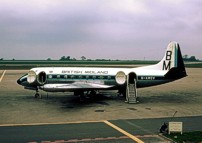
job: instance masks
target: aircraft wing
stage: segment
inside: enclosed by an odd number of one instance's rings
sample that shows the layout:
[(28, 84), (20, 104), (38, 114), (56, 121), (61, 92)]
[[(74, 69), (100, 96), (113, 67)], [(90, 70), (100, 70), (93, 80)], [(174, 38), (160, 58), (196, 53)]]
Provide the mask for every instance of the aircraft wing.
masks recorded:
[(40, 87), (42, 89), (46, 91), (69, 91), (81, 89), (107, 89), (113, 87), (113, 85), (106, 85), (103, 83), (99, 83), (83, 82), (73, 82), (75, 83), (65, 84), (67, 83), (61, 84), (46, 84)]

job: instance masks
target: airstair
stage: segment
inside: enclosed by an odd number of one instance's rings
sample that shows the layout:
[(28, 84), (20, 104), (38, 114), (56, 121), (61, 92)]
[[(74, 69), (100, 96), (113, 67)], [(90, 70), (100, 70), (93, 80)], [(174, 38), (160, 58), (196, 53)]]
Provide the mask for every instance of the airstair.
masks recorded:
[(126, 102), (131, 103), (137, 103), (138, 102), (137, 99), (137, 89), (136, 84), (136, 80), (135, 78), (133, 83), (127, 82), (126, 95)]

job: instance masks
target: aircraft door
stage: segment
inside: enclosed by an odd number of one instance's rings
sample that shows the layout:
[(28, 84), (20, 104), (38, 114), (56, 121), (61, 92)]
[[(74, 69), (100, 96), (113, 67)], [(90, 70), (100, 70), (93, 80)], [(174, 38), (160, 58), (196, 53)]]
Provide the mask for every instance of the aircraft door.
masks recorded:
[(46, 73), (42, 71), (42, 73), (41, 71), (38, 75), (38, 82), (41, 86), (42, 85), (46, 82), (47, 76), (46, 78)]
[(128, 74), (128, 84), (136, 84), (137, 77), (135, 73), (133, 72), (132, 72)]

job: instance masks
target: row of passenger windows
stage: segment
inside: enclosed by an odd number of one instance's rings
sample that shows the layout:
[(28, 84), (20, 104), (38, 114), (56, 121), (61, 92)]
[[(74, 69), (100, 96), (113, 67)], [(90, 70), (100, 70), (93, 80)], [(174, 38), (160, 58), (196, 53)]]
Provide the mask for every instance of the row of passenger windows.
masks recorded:
[(48, 75), (48, 78), (51, 79), (108, 79), (109, 80), (115, 78), (111, 76), (97, 76), (93, 75), (95, 76), (84, 75), (86, 76), (82, 75)]

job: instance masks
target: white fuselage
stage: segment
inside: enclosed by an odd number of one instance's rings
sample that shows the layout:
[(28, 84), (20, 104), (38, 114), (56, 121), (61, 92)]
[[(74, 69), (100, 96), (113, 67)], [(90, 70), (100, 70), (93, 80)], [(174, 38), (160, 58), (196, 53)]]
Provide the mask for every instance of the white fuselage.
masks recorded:
[(118, 83), (116, 77), (118, 72), (124, 72), (125, 75), (129, 75), (129, 73), (135, 73), (137, 81), (137, 88), (151, 86), (165, 83), (171, 81), (169, 80), (163, 79), (166, 72), (166, 71), (159, 70), (145, 69), (145, 67), (133, 68), (107, 68), (75, 67), (47, 67), (43, 68), (34, 68), (29, 71), (34, 71), (38, 76), (42, 71), (46, 73), (45, 85), (40, 85), (40, 88), (46, 91), (53, 91), (51, 92), (58, 91), (64, 91), (62, 92), (69, 91), (73, 91), (78, 89), (89, 90), (94, 88), (97, 89), (118, 89), (121, 87), (125, 86), (127, 82), (126, 78), (128, 77), (126, 76), (122, 78), (125, 78), (125, 82), (121, 83), (122, 84)]

